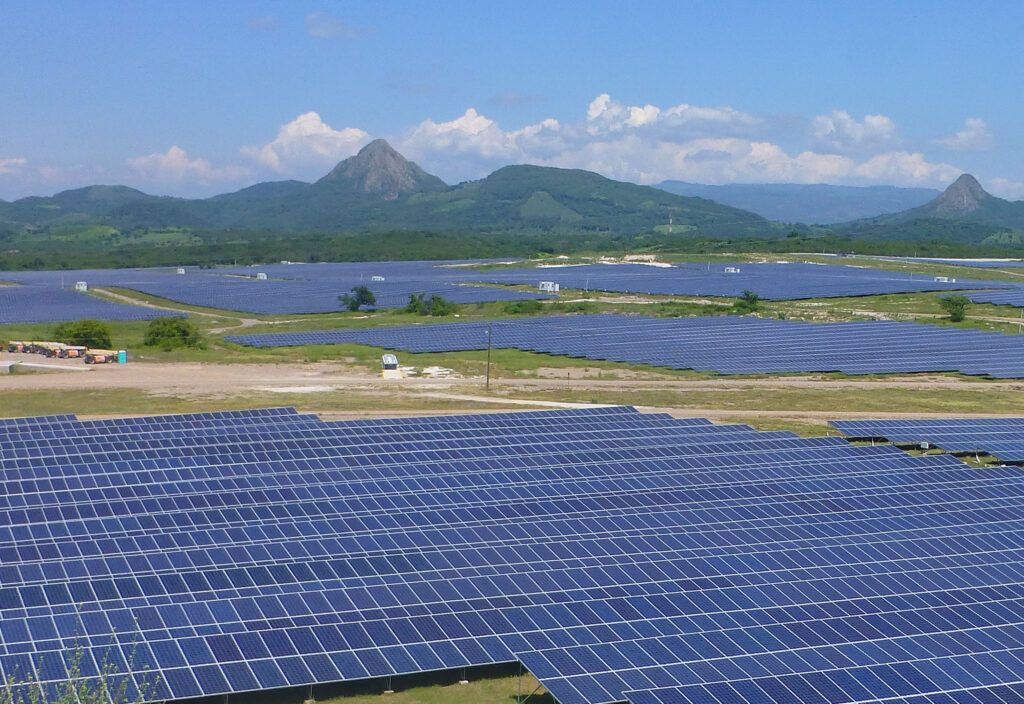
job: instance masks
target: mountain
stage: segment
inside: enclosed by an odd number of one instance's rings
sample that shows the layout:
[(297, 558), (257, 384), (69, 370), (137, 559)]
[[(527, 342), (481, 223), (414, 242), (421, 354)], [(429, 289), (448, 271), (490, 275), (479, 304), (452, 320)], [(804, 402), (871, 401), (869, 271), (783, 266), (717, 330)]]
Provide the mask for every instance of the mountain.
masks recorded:
[(707, 185), (676, 181), (663, 181), (657, 188), (679, 195), (700, 197), (753, 212), (769, 219), (790, 223), (825, 224), (844, 222), (896, 212), (919, 206), (936, 197), (940, 191), (924, 188), (901, 188), (890, 186), (876, 186), (860, 187), (819, 184), (745, 184)]
[(968, 244), (1020, 244), (1024, 238), (1024, 201), (1009, 201), (990, 195), (971, 174), (963, 174), (934, 199), (920, 206), (900, 212), (846, 223), (837, 227), (838, 232), (852, 236), (876, 239), (946, 239)]
[(673, 219), (673, 234), (724, 237), (767, 236), (779, 228), (755, 214), (702, 199), (674, 195), (658, 189), (615, 181), (587, 171), (521, 165), (502, 168), (482, 180), (450, 186), (406, 159), (383, 140), (375, 140), (313, 184), (296, 181), (260, 183), (235, 192), (197, 200), (153, 196), (125, 187), (97, 186), (59, 193), (51, 198), (28, 198), (0, 205), (0, 221), (15, 222), (28, 227), (100, 224), (120, 230), (173, 227), (277, 231), (287, 233), (316, 232), (364, 232), (424, 229), (446, 232), (603, 233), (632, 236), (658, 229), (665, 232), (670, 215)]
[(313, 185), (318, 189), (364, 194), (387, 200), (394, 200), (402, 195), (424, 191), (444, 191), (449, 187), (439, 178), (427, 173), (417, 165), (407, 160), (382, 139), (377, 139), (368, 144), (356, 155), (341, 162)]

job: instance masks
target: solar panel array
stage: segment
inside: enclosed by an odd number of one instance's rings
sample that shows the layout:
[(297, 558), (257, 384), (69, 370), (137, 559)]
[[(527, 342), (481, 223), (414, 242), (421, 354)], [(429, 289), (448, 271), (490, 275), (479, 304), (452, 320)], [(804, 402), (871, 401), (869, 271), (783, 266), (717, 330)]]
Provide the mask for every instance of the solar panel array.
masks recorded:
[(974, 303), (989, 303), (999, 305), (1007, 305), (1020, 308), (1024, 308), (1024, 289), (1007, 289), (1009, 290), (985, 291), (967, 294), (969, 299)]
[(78, 291), (38, 285), (0, 286), (0, 324), (36, 322), (62, 322), (88, 318), (108, 320), (145, 320), (175, 314), (154, 309), (105, 301)]
[[(1013, 284), (959, 279), (955, 282), (937, 282), (933, 277), (861, 267), (802, 263), (716, 263), (712, 264), (680, 264), (674, 267), (656, 267), (638, 264), (602, 264), (531, 269), (491, 270), (480, 280), (504, 284), (536, 284), (537, 278), (558, 282), (562, 288), (568, 288), (644, 294), (739, 297), (747, 289), (768, 300), (780, 300), (990, 288), (1019, 288)], [(728, 272), (727, 268), (738, 269), (735, 273)]]
[(974, 330), (884, 321), (823, 324), (745, 317), (650, 318), (614, 315), (585, 315), (497, 321), (351, 329), (311, 332), (229, 336), (228, 341), (255, 347), (355, 343), (416, 353), (487, 349), (489, 325), (492, 347), (510, 348), (582, 358), (734, 374), (838, 371), (851, 374), (951, 371), (1004, 378), (1024, 377), (1024, 351), (1011, 336)]
[(285, 409), (81, 422), (67, 416), (0, 422), (0, 675), (31, 673), (48, 687), (67, 675), (63, 654), (81, 645), (86, 676), (105, 658), (134, 689), (140, 681), (156, 684), (152, 697), (174, 699), (522, 661), (563, 704), (791, 702), (814, 704), (869, 701), (1008, 702), (1024, 678), (1024, 481), (1017, 467), (970, 468), (948, 455), (913, 457), (890, 445), (856, 447), (837, 437), (810, 439), (620, 408), (594, 409), (329, 423)]
[[(116, 286), (186, 304), (261, 314), (293, 314), (335, 312), (342, 309), (337, 296), (350, 291), (355, 286), (366, 286), (375, 293), (377, 308), (405, 307), (413, 294), (438, 295), (457, 303), (551, 298), (547, 294), (490, 286), (473, 285), (477, 278), (466, 269), (443, 267), (444, 262), (364, 262), (290, 265), (282, 264), (206, 269), (187, 267), (183, 276), (174, 269), (87, 270), (66, 272), (16, 272), (0, 273), (0, 279), (53, 288), (65, 283), (83, 280), (93, 286)], [(257, 279), (257, 273), (267, 274), (267, 280)]]
[(866, 420), (846, 421), (829, 421), (833, 426), (851, 438), (882, 438), (898, 444), (916, 444), (924, 442), (950, 452), (961, 453), (972, 453), (983, 452), (1007, 462), (1024, 462), (1024, 418), (1003, 418)]
[[(338, 295), (362, 284), (374, 292), (379, 308), (404, 307), (412, 294), (438, 295), (458, 303), (548, 298), (540, 292), (507, 288), (510, 284), (537, 287), (541, 279), (559, 282), (562, 287), (629, 293), (703, 296), (738, 296), (749, 289), (766, 299), (790, 299), (981, 288), (1018, 288), (1013, 284), (980, 281), (936, 282), (932, 278), (849, 266), (829, 266), (799, 263), (686, 264), (668, 267), (627, 264), (480, 270), (464, 266), (447, 266), (468, 263), (419, 261), (264, 265), (210, 269), (187, 268), (184, 276), (171, 269), (141, 269), (28, 272), (0, 272), (0, 279), (56, 289), (82, 279), (92, 286), (118, 286), (187, 304), (261, 314), (295, 314), (339, 311)], [(740, 273), (725, 273), (727, 266), (737, 267)], [(257, 279), (258, 272), (268, 275), (266, 280)]]

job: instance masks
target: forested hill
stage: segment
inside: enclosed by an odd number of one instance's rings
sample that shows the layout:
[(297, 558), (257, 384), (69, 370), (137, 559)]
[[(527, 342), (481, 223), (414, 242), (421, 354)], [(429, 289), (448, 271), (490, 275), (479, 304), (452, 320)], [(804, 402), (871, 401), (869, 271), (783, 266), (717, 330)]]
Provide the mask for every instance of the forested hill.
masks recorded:
[(1024, 201), (1009, 201), (988, 194), (971, 174), (963, 174), (940, 195), (926, 204), (900, 212), (852, 222), (834, 227), (835, 232), (849, 237), (896, 241), (903, 240), (943, 240), (965, 245), (996, 246), (1021, 246), (1024, 242)]
[(383, 140), (375, 140), (313, 184), (294, 181), (262, 183), (231, 193), (202, 200), (154, 196), (123, 186), (93, 186), (60, 193), (52, 197), (29, 197), (10, 203), (0, 202), (0, 226), (9, 231), (60, 226), (100, 226), (126, 231), (142, 228), (191, 228), (276, 231), (280, 233), (393, 231), (399, 229), (424, 229), (457, 232), (606, 233), (616, 236), (632, 236), (658, 229), (666, 230), (671, 217), (674, 235), (690, 232), (703, 237), (763, 237), (778, 233), (780, 228), (759, 215), (699, 198), (677, 196), (657, 189), (608, 179), (591, 172), (532, 166), (506, 166), (482, 180), (450, 186), (400, 155)]

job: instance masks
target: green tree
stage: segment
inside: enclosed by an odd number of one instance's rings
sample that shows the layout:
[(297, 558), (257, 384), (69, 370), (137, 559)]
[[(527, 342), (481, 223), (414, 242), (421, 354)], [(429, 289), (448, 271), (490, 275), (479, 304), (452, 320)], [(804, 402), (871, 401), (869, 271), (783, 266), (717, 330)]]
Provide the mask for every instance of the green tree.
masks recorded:
[(368, 287), (360, 285), (352, 288), (350, 293), (343, 294), (338, 297), (340, 302), (351, 312), (358, 311), (360, 307), (366, 305), (370, 306), (375, 305), (376, 301), (375, 295)]
[(759, 295), (752, 291), (748, 290), (744, 290), (740, 298), (733, 305), (734, 311), (742, 315), (743, 314), (750, 313), (759, 310), (760, 304), (760, 300)]
[(949, 316), (950, 321), (955, 322), (962, 322), (966, 317), (966, 307), (970, 301), (967, 296), (960, 294), (956, 294), (945, 297), (939, 297), (938, 301), (940, 306)]
[(442, 317), (453, 314), (458, 311), (458, 305), (438, 295), (432, 295), (428, 298), (423, 294), (410, 294), (410, 300), (404, 312), (426, 316)]
[(108, 325), (95, 319), (85, 319), (77, 321), (59, 324), (53, 333), (56, 341), (71, 345), (82, 346), (97, 349), (108, 349), (112, 347), (110, 329)]
[(181, 347), (200, 348), (203, 344), (202, 339), (199, 331), (195, 324), (185, 318), (175, 317), (162, 317), (152, 320), (149, 324), (144, 335), (143, 344), (148, 347), (158, 347), (165, 350), (169, 350)]

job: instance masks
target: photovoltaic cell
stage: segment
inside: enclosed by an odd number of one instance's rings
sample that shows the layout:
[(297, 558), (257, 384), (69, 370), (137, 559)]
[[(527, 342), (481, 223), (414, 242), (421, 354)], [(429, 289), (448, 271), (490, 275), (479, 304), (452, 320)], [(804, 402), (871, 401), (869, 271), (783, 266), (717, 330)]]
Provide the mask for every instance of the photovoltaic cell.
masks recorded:
[(327, 423), (289, 408), (80, 422), (71, 416), (0, 421), (0, 676), (33, 676), (49, 688), (68, 675), (63, 654), (81, 644), (90, 677), (105, 656), (153, 699), (177, 699), (522, 661), (563, 704), (709, 702), (1013, 701), (1024, 671), (1024, 482), (1017, 467), (969, 467), (949, 455), (911, 456), (891, 445), (855, 446), (838, 437), (809, 438), (614, 407)]
[(852, 374), (950, 371), (1001, 378), (1024, 378), (1024, 354), (1008, 335), (937, 326), (881, 321), (821, 324), (745, 317), (651, 318), (617, 315), (580, 315), (486, 322), (456, 323), (234, 336), (225, 339), (240, 344), (255, 347), (355, 343), (416, 353), (487, 349), (489, 337), (491, 346), (567, 356), (733, 374), (836, 371)]
[(986, 453), (1007, 462), (1024, 463), (1024, 418), (1005, 418), (868, 420), (850, 421), (829, 421), (832, 425), (849, 437), (862, 438), (881, 438), (900, 444), (914, 444), (925, 443), (955, 453)]

